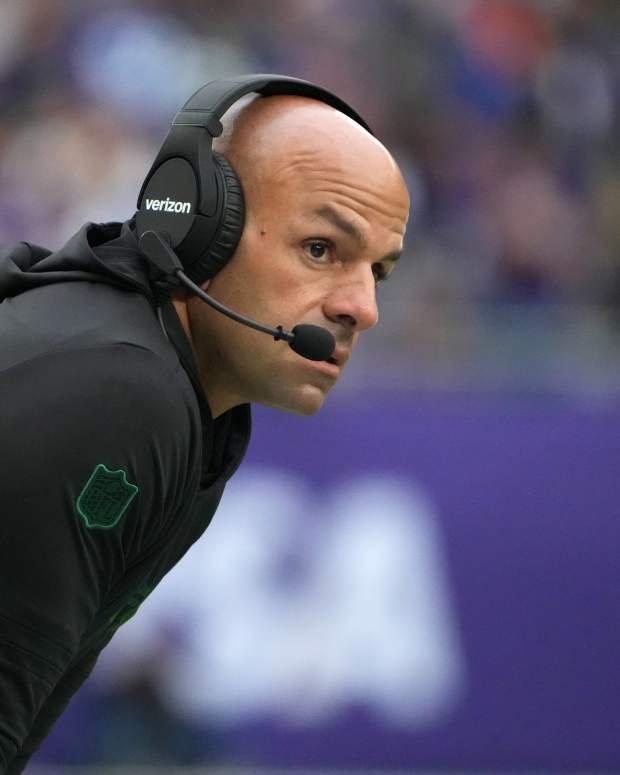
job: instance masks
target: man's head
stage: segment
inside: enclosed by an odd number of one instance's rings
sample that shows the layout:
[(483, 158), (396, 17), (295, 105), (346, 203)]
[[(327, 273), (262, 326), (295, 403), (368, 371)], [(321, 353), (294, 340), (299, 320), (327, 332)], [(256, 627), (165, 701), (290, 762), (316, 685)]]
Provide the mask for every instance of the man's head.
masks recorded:
[(326, 103), (300, 96), (285, 95), (256, 98), (224, 116), (225, 133), (214, 142), (214, 150), (224, 154), (238, 175), (244, 190), (246, 209), (244, 230), (234, 255), (214, 277), (202, 284), (214, 298), (242, 314), (271, 325), (280, 324), (289, 329), (300, 322), (326, 327), (335, 336), (337, 365), (306, 360), (288, 348), (223, 316), (183, 289), (176, 291), (172, 300), (192, 343), (204, 388), (214, 417), (239, 403), (254, 402), (301, 414), (311, 414), (319, 409), (362, 333), (377, 323), (376, 283), (389, 274), (402, 247), (410, 203), (402, 176), (388, 151), (359, 124)]

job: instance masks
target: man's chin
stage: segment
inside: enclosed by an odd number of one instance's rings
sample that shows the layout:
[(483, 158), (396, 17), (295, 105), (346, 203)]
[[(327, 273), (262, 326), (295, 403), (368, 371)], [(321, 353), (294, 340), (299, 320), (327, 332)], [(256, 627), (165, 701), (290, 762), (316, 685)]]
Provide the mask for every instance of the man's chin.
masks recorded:
[(306, 384), (301, 386), (291, 394), (269, 404), (274, 408), (289, 413), (304, 416), (311, 416), (317, 412), (322, 406), (326, 397), (326, 391), (314, 385)]

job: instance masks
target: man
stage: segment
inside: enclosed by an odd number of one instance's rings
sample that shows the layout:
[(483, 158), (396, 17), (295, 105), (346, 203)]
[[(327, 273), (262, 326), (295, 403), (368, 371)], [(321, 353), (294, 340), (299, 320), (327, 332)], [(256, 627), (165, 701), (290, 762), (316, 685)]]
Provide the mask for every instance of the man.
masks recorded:
[(331, 362), (306, 360), (288, 347), (221, 315), (183, 288), (175, 288), (162, 316), (156, 315), (157, 299), (135, 231), (135, 218), (121, 224), (87, 224), (56, 254), (23, 242), (0, 249), (0, 400), (2, 509), (0, 551), (0, 773), (14, 775), (20, 771), (93, 667), (101, 649), (210, 523), (226, 484), (243, 458), (250, 436), (250, 404), (254, 402), (307, 416), (317, 411), (337, 380), (361, 333), (377, 323), (376, 285), (389, 275), (402, 248), (410, 201), (401, 175), (389, 152), (359, 124), (329, 104), (305, 96), (288, 94), (258, 98), (225, 115), (224, 131), (212, 148), (225, 156), (242, 183), (246, 222), (231, 260), (200, 286), (222, 303), (254, 319), (291, 326), (301, 322), (328, 328), (337, 342)]

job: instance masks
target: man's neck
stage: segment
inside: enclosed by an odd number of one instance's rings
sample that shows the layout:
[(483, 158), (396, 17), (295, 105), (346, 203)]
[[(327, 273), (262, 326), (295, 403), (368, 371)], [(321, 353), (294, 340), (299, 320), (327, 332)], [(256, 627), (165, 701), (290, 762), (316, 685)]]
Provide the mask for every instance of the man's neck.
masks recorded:
[(204, 365), (195, 345), (188, 311), (187, 294), (184, 289), (174, 289), (171, 295), (172, 304), (190, 344), (200, 379), (213, 419), (215, 419), (225, 412), (237, 405), (244, 403), (240, 401), (232, 401), (226, 392), (217, 389), (212, 380), (207, 380), (204, 370)]

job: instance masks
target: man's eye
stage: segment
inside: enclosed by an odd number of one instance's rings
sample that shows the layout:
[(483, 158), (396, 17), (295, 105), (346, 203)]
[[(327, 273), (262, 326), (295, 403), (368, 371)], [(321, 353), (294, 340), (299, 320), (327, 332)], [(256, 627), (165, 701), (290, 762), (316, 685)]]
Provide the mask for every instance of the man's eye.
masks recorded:
[(320, 260), (326, 258), (328, 252), (331, 246), (327, 241), (321, 240), (313, 240), (305, 244), (305, 248), (312, 258), (316, 260)]

